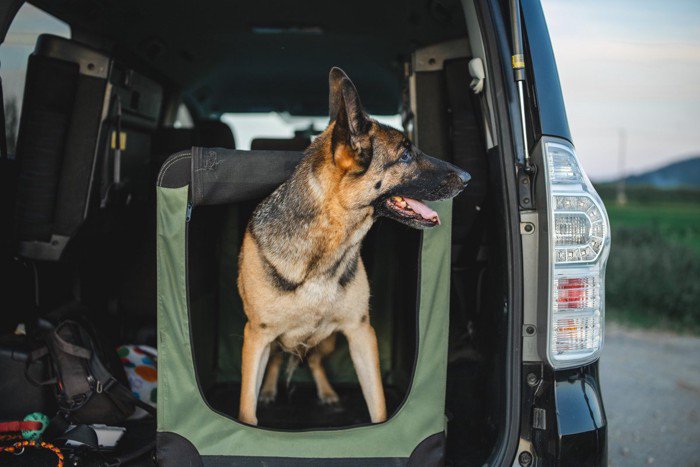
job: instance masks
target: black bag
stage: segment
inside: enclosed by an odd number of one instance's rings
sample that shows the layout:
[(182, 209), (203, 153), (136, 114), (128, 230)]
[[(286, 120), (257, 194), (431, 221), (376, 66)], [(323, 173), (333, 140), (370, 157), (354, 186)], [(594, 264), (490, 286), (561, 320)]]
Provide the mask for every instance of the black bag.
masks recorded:
[[(105, 347), (102, 339), (98, 339), (93, 329), (87, 324), (83, 324), (75, 320), (68, 319), (61, 322), (53, 328), (45, 331), (44, 340), (46, 346), (33, 352), (27, 365), (48, 357), (52, 368), (54, 377), (42, 382), (34, 382), (41, 385), (54, 385), (59, 411), (73, 424), (92, 424), (97, 423), (113, 425), (123, 422), (134, 412), (136, 406), (140, 407), (153, 416), (155, 409), (134, 396), (129, 388), (124, 371), (115, 351)], [(31, 378), (28, 372), (26, 377)]]

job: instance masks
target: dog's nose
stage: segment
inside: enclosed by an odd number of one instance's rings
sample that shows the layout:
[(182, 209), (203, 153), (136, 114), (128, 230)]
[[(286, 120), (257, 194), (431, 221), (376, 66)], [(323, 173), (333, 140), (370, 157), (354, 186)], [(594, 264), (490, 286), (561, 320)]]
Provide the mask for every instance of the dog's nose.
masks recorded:
[(463, 170), (457, 170), (457, 175), (461, 182), (463, 186), (466, 186), (470, 180), (471, 179), (471, 175), (467, 172)]

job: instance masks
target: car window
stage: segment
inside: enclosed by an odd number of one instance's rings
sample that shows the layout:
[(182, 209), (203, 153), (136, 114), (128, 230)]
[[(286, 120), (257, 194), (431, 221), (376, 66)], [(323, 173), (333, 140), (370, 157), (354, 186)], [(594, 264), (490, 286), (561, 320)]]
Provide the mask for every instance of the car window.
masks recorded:
[(6, 131), (9, 156), (13, 157), (15, 148), (26, 75), (28, 57), (33, 52), (38, 36), (46, 33), (68, 38), (70, 37), (70, 28), (67, 24), (35, 7), (26, 3), (20, 8), (8, 31), (5, 41), (0, 47), (0, 76), (2, 80), (6, 121)]

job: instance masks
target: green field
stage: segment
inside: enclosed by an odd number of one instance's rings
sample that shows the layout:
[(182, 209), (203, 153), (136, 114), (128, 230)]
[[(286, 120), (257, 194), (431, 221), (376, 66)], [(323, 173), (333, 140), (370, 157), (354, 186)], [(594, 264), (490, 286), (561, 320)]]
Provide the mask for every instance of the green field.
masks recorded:
[(631, 202), (623, 206), (618, 205), (611, 200), (605, 203), (612, 226), (613, 232), (619, 227), (640, 228), (650, 228), (657, 229), (670, 240), (685, 243), (700, 254), (700, 201), (696, 204), (690, 203), (683, 203), (643, 204)]
[(621, 206), (615, 202), (613, 189), (607, 185), (598, 189), (605, 201), (612, 228), (612, 244), (606, 279), (607, 318), (642, 327), (659, 327), (683, 332), (700, 333), (700, 192), (690, 190), (674, 191), (635, 187), (628, 191), (628, 203)]

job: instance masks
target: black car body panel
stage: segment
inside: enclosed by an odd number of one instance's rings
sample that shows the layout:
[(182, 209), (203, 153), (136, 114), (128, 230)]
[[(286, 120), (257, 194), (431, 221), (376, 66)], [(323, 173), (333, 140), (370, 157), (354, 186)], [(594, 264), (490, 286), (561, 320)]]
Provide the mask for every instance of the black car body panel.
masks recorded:
[(545, 375), (533, 401), (533, 414), (541, 410), (545, 417), (540, 428), (533, 428), (532, 438), (536, 453), (546, 465), (607, 465), (607, 421), (603, 405), (598, 376), (598, 362), (584, 367), (561, 371), (545, 371)]
[[(587, 465), (592, 466), (607, 465), (607, 422), (599, 380), (598, 361), (579, 368), (555, 371), (545, 363), (528, 363), (523, 365), (521, 383), (521, 441), (532, 442), (535, 458), (520, 447), (513, 462), (523, 465)], [(528, 99), (526, 112), (530, 118), (530, 148), (534, 148), (543, 136), (553, 136), (572, 142), (559, 76), (544, 13), (540, 1), (521, 1), (526, 57)], [(492, 1), (490, 11), (497, 16), (499, 11), (503, 16), (494, 20), (496, 35), (502, 43), (508, 36), (502, 28), (509, 22), (508, 2)], [(504, 87), (509, 91), (505, 95), (509, 102), (512, 127), (517, 130), (517, 93), (507, 78)], [(514, 133), (515, 146), (522, 144), (522, 139)], [(545, 307), (537, 313), (548, 313)], [(532, 376), (536, 376), (534, 384), (532, 379), (527, 379)], [(509, 49), (508, 43), (503, 44)]]
[(536, 105), (537, 124), (539, 131), (539, 135), (557, 136), (572, 141), (567, 118), (558, 71), (542, 7), (540, 1), (523, 1), (522, 6), (522, 11), (525, 33), (529, 72), (527, 78), (531, 80), (530, 88), (533, 92)]

